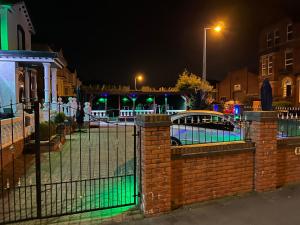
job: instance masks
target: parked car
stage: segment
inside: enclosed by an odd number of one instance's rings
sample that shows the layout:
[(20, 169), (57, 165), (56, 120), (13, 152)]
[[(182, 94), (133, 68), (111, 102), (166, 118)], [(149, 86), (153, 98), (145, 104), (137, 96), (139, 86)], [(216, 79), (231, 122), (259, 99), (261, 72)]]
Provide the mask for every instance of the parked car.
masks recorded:
[(241, 132), (239, 126), (226, 115), (220, 112), (205, 110), (190, 110), (178, 113), (171, 116), (171, 120), (172, 124), (170, 132), (171, 132), (171, 145), (177, 145), (193, 143), (201, 143), (222, 141), (241, 140), (240, 134), (235, 131)]
[(191, 110), (183, 112), (171, 116), (171, 120), (173, 124), (186, 125), (191, 125), (195, 127), (200, 127), (205, 128), (216, 129), (220, 130), (233, 131), (235, 126), (234, 127), (234, 123), (229, 120), (224, 114), (219, 112), (206, 110)]

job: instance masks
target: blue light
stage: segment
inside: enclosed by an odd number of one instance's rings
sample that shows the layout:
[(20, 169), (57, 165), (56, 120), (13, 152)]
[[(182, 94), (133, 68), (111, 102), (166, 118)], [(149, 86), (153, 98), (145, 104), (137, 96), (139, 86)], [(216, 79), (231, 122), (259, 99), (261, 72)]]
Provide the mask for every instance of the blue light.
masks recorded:
[(213, 110), (217, 112), (219, 111), (219, 105), (215, 104), (213, 106)]
[(240, 105), (234, 105), (234, 115), (240, 115)]

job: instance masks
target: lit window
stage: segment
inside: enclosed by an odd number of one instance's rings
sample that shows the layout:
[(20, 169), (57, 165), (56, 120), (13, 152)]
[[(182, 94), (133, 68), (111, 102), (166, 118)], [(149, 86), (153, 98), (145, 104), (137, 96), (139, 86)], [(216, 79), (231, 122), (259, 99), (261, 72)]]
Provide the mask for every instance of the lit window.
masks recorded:
[(293, 51), (291, 50), (286, 50), (285, 53), (285, 69), (289, 71), (292, 71), (293, 69)]
[(266, 55), (262, 57), (262, 76), (272, 75), (273, 73), (273, 59), (272, 55)]
[(273, 46), (273, 42), (274, 34), (273, 32), (269, 32), (267, 35), (267, 47), (269, 48)]
[(287, 27), (287, 41), (294, 39), (293, 38), (293, 25), (292, 24), (288, 24)]
[(278, 45), (280, 43), (280, 39), (279, 30), (278, 29), (274, 31), (274, 45)]
[(292, 95), (292, 82), (291, 78), (285, 78), (285, 80), (284, 78), (282, 82), (283, 86), (283, 97), (291, 97)]
[(272, 56), (268, 56), (268, 75), (271, 75), (273, 72), (273, 61)]

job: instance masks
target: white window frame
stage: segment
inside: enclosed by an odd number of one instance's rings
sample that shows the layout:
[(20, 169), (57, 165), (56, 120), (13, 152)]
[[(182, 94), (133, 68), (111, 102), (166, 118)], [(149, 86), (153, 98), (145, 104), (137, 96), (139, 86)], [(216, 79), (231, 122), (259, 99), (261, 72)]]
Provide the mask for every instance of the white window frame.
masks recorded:
[(293, 30), (292, 28), (289, 32), (289, 27), (292, 27), (293, 29), (293, 25), (294, 24), (290, 23), (288, 24), (287, 25), (287, 41), (289, 41), (293, 39), (293, 37), (289, 39), (289, 34), (293, 34)]
[(273, 74), (273, 54), (268, 54), (270, 55), (265, 55), (261, 57), (262, 67), (262, 76), (268, 76)]
[[(285, 52), (285, 69), (287, 69), (287, 66), (292, 66), (293, 67), (294, 58), (293, 54), (293, 50), (289, 49), (288, 48)], [(291, 53), (292, 54), (292, 58), (287, 59), (287, 54), (288, 54)]]

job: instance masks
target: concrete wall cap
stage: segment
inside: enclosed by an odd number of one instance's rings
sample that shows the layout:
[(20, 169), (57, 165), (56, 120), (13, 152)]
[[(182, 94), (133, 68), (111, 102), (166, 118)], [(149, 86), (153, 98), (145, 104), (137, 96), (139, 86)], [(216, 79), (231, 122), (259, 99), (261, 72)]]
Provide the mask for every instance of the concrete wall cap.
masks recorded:
[(167, 126), (171, 126), (171, 121), (169, 116), (168, 115), (158, 114), (152, 115), (152, 114), (150, 115), (137, 115), (136, 120), (136, 125), (143, 127), (156, 127)]
[(277, 112), (275, 111), (245, 111), (244, 113), (246, 121), (247, 120), (260, 122), (269, 121), (277, 121)]

